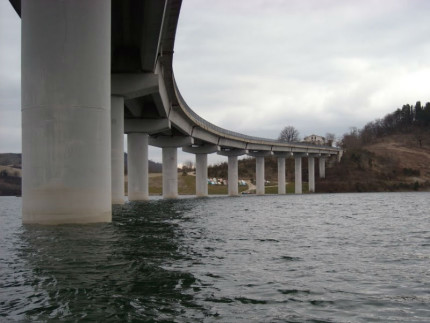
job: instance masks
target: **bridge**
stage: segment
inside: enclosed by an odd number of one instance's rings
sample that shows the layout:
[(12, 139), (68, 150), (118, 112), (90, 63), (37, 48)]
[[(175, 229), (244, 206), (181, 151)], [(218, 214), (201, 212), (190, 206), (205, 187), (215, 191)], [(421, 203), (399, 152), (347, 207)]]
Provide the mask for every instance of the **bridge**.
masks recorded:
[(22, 184), (23, 205), (22, 223), (40, 223), (45, 224), (111, 222), (112, 204), (124, 204), (124, 133), (127, 134), (128, 168), (128, 201), (148, 200), (148, 144), (162, 148), (163, 180), (163, 198), (174, 198), (178, 197), (177, 148), (196, 155), (196, 196), (208, 195), (207, 174), (207, 155), (213, 153), (228, 157), (228, 195), (238, 195), (238, 156), (247, 154), (256, 158), (256, 194), (264, 194), (264, 159), (268, 156), (276, 156), (278, 161), (278, 194), (285, 194), (285, 158), (295, 158), (295, 193), (302, 193), (302, 157), (308, 157), (309, 191), (315, 191), (315, 157), (319, 160), (320, 177), (325, 177), (325, 160), (332, 155), (342, 156), (339, 148), (300, 143), (286, 143), (275, 140), (249, 136), (221, 128), (203, 119), (190, 108), (182, 96), (175, 81), (172, 65), (176, 32), (182, 0), (95, 0), (87, 1), (9, 0), (21, 18), (22, 30), (22, 126), (23, 179)]

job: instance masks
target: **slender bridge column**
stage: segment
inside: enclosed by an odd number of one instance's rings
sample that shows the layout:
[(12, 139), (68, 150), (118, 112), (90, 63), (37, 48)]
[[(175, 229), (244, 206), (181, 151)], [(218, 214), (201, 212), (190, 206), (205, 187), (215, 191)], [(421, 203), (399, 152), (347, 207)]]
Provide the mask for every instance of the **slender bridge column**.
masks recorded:
[(72, 223), (111, 222), (111, 136), (110, 103), (111, 2), (107, 0), (86, 1), (21, 1), (22, 43), (22, 127), (23, 177), (22, 188), (23, 200), (22, 219), (23, 223), (57, 224)]
[(211, 144), (207, 144), (198, 146), (196, 145), (192, 146), (188, 146), (182, 147), (182, 151), (195, 154), (196, 162), (196, 196), (201, 197), (208, 196), (208, 181), (207, 183), (208, 176), (207, 157), (209, 153), (213, 153), (218, 151), (218, 146)]
[(128, 157), (128, 201), (141, 201), (149, 199), (148, 178), (148, 134), (142, 133), (130, 133), (127, 135)]
[(286, 190), (285, 171), (285, 157), (279, 157), (277, 158), (278, 170), (278, 194), (286, 194)]
[(277, 158), (278, 164), (278, 194), (286, 194), (286, 158), (291, 157), (292, 153), (291, 152), (287, 152), (279, 151), (280, 152), (275, 151), (274, 154)]
[[(149, 134), (154, 132), (166, 130), (169, 126), (169, 121), (162, 119), (139, 119), (135, 117), (139, 115), (138, 109), (134, 109), (135, 118), (124, 120), (124, 131), (127, 135), (128, 157), (128, 201), (143, 201), (149, 199), (149, 185), (148, 154)], [(127, 107), (130, 111), (130, 106)]]
[(163, 198), (178, 198), (178, 181), (177, 158), (177, 147), (162, 147), (162, 180)]
[(218, 155), (228, 156), (228, 196), (235, 196), (239, 195), (238, 184), (238, 157), (247, 153), (247, 150), (241, 149), (230, 149), (226, 149), (218, 151)]
[(228, 195), (231, 196), (236, 196), (239, 194), (238, 187), (238, 156), (228, 156)]
[(150, 137), (149, 143), (154, 146), (162, 148), (162, 184), (163, 198), (173, 199), (178, 197), (178, 180), (177, 157), (177, 147), (191, 146), (194, 142), (193, 138), (187, 136), (183, 137), (179, 136), (160, 136), (156, 137)]
[(256, 194), (259, 195), (264, 195), (265, 193), (265, 185), (264, 166), (264, 157), (256, 157)]
[(319, 174), (320, 178), (325, 178), (325, 164), (326, 158), (322, 156), (319, 159)]
[(112, 172), (112, 204), (123, 204), (125, 195), (124, 188), (124, 98), (119, 96), (112, 96), (111, 99), (111, 150)]
[(302, 157), (305, 155), (301, 153), (294, 153), (295, 165), (295, 194), (302, 194)]
[(309, 192), (315, 192), (315, 159), (313, 155), (309, 154), (308, 159), (308, 180)]
[(197, 154), (195, 155), (196, 159), (196, 196), (201, 197), (208, 196), (208, 185), (207, 180), (208, 174), (208, 170), (207, 166), (208, 164), (207, 159), (208, 161), (208, 155), (206, 154)]
[(272, 155), (272, 151), (251, 151), (247, 154), (256, 158), (256, 194), (259, 195), (264, 195), (265, 193), (265, 179), (264, 170), (265, 172), (264, 165), (264, 157)]

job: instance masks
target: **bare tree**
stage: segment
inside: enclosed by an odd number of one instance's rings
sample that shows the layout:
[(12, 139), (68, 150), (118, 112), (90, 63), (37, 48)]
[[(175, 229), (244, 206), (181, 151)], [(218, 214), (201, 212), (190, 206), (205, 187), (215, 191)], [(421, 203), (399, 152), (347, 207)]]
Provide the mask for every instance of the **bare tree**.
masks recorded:
[(286, 126), (280, 133), (278, 137), (278, 140), (284, 142), (292, 142), (299, 141), (300, 139), (298, 130), (295, 127), (291, 126)]
[(194, 167), (194, 163), (190, 160), (188, 160), (184, 162), (182, 166), (182, 170), (186, 172), (192, 171)]
[(335, 141), (336, 137), (335, 139), (335, 134), (331, 133), (326, 133), (325, 137), (326, 141), (326, 144), (331, 147)]

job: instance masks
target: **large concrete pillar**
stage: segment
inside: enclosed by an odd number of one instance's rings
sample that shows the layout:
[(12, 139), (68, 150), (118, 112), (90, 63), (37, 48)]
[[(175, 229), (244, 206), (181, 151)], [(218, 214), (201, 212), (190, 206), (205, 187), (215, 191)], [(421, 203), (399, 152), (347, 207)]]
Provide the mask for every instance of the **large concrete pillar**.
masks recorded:
[(315, 158), (311, 156), (308, 156), (308, 182), (309, 192), (315, 192)]
[(302, 157), (300, 156), (295, 156), (295, 194), (301, 194), (302, 192)]
[(124, 98), (119, 96), (112, 96), (111, 99), (111, 154), (112, 169), (111, 173), (112, 179), (112, 204), (123, 204), (125, 192), (124, 191)]
[(57, 224), (70, 223), (111, 222), (111, 138), (110, 101), (111, 5), (109, 0), (94, 0), (90, 1), (21, 1), (22, 41), (22, 131), (23, 175), (22, 190), (23, 198), (22, 219), (23, 223)]
[(265, 193), (265, 186), (264, 179), (265, 181), (264, 168), (264, 158), (263, 156), (260, 156), (256, 157), (256, 194), (259, 195), (264, 195)]
[(177, 147), (162, 147), (162, 167), (163, 177), (162, 181), (163, 191), (163, 198), (178, 198), (178, 182), (177, 159)]
[(286, 194), (286, 187), (285, 172), (285, 157), (279, 157), (277, 158), (278, 166), (278, 194)]
[(319, 174), (320, 178), (325, 178), (325, 159), (326, 161), (325, 157), (320, 157), (319, 160)]
[(208, 196), (208, 184), (207, 180), (208, 174), (207, 162), (208, 158), (207, 154), (196, 154), (196, 196), (202, 197), (207, 196)]
[(236, 196), (239, 194), (238, 189), (238, 157), (236, 156), (228, 156), (228, 195), (231, 196)]
[(128, 158), (128, 201), (141, 201), (149, 199), (148, 182), (148, 134), (142, 133), (129, 133), (127, 136)]

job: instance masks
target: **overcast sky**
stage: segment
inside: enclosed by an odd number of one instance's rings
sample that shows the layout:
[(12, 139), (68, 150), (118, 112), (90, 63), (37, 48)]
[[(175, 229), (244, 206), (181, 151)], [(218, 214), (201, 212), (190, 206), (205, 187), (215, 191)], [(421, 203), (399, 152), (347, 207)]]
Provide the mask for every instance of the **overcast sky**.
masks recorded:
[[(341, 137), (352, 126), (362, 127), (366, 123), (384, 115), (407, 103), (430, 102), (430, 0), (252, 0), (242, 1), (220, 0), (184, 0), (177, 32), (174, 59), (174, 69), (179, 88), (188, 105), (208, 121), (225, 128), (251, 135), (276, 138), (284, 126), (292, 125), (298, 129), (302, 137), (313, 133), (323, 135), (330, 131)], [(0, 2), (0, 152), (20, 152), (20, 21), (7, 0)], [(160, 160), (159, 150), (151, 148), (150, 159)], [(181, 154), (178, 160), (191, 159), (191, 155)], [(208, 161), (213, 162), (220, 160), (213, 156)]]

